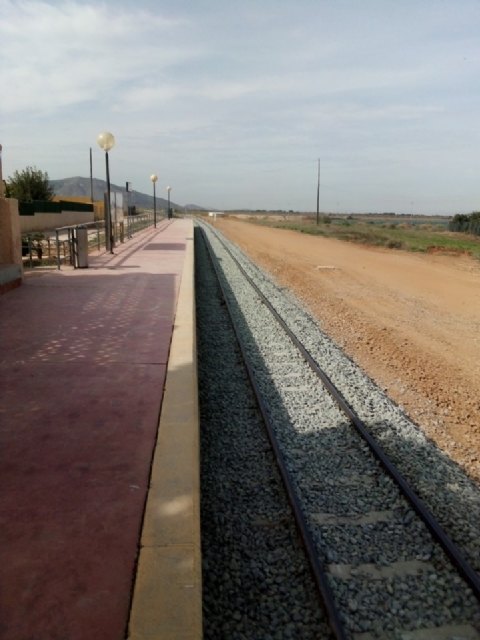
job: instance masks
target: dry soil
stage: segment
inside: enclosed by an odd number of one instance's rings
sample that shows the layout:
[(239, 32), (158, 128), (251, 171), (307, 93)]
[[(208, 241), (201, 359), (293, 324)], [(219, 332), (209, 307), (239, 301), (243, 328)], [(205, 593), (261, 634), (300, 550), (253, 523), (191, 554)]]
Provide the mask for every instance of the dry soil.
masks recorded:
[(480, 481), (480, 262), (466, 256), (429, 255), (367, 247), (341, 241), (259, 226), (239, 219), (225, 218), (216, 221), (215, 225), (279, 282), (294, 292), (310, 310), (325, 331), (422, 428), (424, 432), (465, 469), (476, 481)]

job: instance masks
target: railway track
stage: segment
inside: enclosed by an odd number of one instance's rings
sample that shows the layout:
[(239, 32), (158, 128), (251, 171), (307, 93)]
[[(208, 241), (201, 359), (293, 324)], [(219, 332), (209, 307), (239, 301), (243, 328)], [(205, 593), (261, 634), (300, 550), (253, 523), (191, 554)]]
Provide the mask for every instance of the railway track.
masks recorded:
[[(392, 423), (408, 421), (395, 406), (386, 408), (388, 399), (373, 388), (373, 383), (356, 371), (353, 363), (340, 354), (302, 309), (212, 228), (202, 224), (202, 233), (232, 321), (260, 410), (266, 423), (274, 453), (309, 560), (312, 572), (334, 637), (367, 640), (371, 638), (479, 638), (480, 610), (478, 602), (480, 590), (475, 520), (463, 515), (451, 516), (455, 506), (444, 508), (446, 490), (426, 491), (425, 473), (433, 465), (465, 489), (456, 506), (468, 503), (474, 516), (480, 507), (478, 489), (437, 453), (434, 458), (430, 444), (422, 449), (410, 434), (414, 424), (401, 431)], [(438, 507), (440, 518), (433, 514)]]

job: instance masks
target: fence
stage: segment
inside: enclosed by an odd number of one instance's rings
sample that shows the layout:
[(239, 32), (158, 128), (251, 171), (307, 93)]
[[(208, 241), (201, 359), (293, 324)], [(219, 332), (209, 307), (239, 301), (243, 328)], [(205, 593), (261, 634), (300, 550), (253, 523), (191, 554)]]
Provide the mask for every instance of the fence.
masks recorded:
[[(105, 244), (105, 231), (104, 220), (77, 225), (56, 228), (54, 232), (32, 233), (22, 235), (22, 257), (25, 268), (33, 268), (40, 265), (61, 268), (61, 264), (78, 267), (78, 239), (77, 235), (78, 229), (87, 229), (87, 252), (101, 251)], [(143, 229), (153, 225), (153, 213), (145, 212), (132, 216), (126, 216), (124, 221), (117, 223), (112, 230), (115, 244), (122, 243)]]

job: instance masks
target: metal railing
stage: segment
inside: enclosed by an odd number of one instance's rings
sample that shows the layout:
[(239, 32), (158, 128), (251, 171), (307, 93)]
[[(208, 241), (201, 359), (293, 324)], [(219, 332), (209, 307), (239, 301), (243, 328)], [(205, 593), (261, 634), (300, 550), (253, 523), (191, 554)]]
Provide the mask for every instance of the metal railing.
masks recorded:
[[(87, 229), (87, 252), (101, 251), (105, 244), (105, 225), (104, 220), (99, 221), (61, 227), (49, 232), (33, 232), (22, 235), (22, 255), (26, 260), (23, 265), (27, 268), (33, 268), (38, 265), (56, 267), (59, 271), (62, 264), (78, 267), (78, 229)], [(148, 211), (129, 216), (125, 216), (124, 220), (114, 225), (112, 230), (115, 244), (122, 243), (131, 238), (137, 232), (154, 225), (153, 212)], [(157, 211), (157, 222), (164, 217), (159, 217)]]

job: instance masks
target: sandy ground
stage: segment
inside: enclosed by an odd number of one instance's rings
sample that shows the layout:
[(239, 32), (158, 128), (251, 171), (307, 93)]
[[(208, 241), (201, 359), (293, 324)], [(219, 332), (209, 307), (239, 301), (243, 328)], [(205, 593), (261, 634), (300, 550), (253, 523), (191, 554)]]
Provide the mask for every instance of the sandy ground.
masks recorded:
[(305, 303), (324, 329), (388, 394), (445, 451), (480, 482), (480, 263), (466, 256), (429, 255), (365, 247), (332, 239), (310, 236), (290, 231), (262, 227), (232, 218), (217, 220), (216, 226), (283, 285), (288, 287)]

